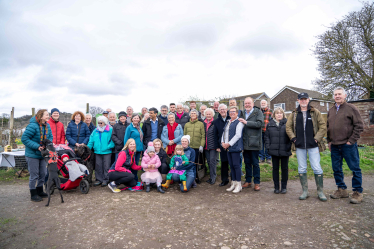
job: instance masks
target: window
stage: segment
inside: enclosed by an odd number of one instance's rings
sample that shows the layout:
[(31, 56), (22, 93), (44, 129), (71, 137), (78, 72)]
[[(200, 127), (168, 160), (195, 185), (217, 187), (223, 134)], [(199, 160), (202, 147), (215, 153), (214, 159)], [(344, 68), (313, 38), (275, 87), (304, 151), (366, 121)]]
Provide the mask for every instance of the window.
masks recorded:
[(324, 102), (320, 102), (320, 106), (324, 106)]
[(295, 103), (296, 108), (298, 108), (299, 104), (299, 102), (297, 100)]
[(370, 110), (369, 114), (370, 124), (370, 125), (374, 125), (374, 110)]
[(274, 109), (280, 107), (284, 110), (285, 110), (285, 103), (277, 103), (279, 104), (274, 104)]

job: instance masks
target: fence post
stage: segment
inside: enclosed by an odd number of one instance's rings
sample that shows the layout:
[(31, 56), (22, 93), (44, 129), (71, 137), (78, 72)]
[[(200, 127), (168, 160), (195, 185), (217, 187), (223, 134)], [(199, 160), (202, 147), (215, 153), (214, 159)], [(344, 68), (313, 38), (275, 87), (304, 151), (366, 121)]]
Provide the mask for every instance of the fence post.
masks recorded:
[(89, 113), (89, 103), (87, 103), (86, 106), (86, 113)]
[(35, 115), (35, 108), (32, 108), (32, 117), (36, 116)]
[(13, 136), (14, 120), (14, 107), (12, 107), (12, 109), (10, 117), (10, 125), (9, 140), (9, 144), (12, 149), (13, 147)]

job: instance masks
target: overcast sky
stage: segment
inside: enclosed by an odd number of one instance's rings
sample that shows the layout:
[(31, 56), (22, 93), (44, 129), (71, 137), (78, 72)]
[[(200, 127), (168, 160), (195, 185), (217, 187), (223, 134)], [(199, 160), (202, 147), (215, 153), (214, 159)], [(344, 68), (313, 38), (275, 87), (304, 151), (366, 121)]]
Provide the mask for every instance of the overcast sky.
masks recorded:
[(351, 11), (361, 9), (359, 1), (301, 0), (236, 1), (232, 0), (146, 1), (135, 0), (97, 1), (34, 1), (0, 0), (0, 113), (10, 113), (11, 107), (15, 107), (15, 117), (31, 113), (31, 108), (58, 108), (64, 112), (85, 111), (85, 103), (105, 109), (109, 107), (118, 112), (130, 105), (138, 112), (143, 106), (152, 107), (179, 101), (195, 95), (202, 99), (211, 99), (225, 95), (245, 95), (264, 91), (271, 97), (286, 85), (312, 89), (311, 81), (318, 77), (317, 62), (311, 51), (317, 36), (325, 31), (327, 26)]

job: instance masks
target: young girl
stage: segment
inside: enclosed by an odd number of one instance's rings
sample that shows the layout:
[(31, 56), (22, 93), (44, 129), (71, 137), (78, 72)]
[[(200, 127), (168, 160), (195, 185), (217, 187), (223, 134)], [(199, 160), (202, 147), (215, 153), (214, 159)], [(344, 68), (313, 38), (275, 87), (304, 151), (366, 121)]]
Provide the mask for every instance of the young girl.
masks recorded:
[(184, 150), (182, 145), (177, 145), (175, 148), (174, 156), (172, 158), (170, 162), (170, 169), (171, 169), (167, 175), (166, 179), (167, 179), (166, 183), (162, 185), (163, 187), (168, 188), (170, 183), (173, 176), (173, 174), (175, 174), (179, 175), (180, 179), (180, 181), (182, 181), (184, 189), (184, 191), (187, 191), (186, 180), (186, 174), (185, 170), (178, 170), (178, 167), (189, 164), (188, 159), (184, 154)]
[(162, 177), (158, 170), (158, 169), (161, 165), (161, 162), (158, 156), (155, 152), (155, 149), (152, 142), (149, 142), (148, 145), (146, 152), (143, 156), (141, 164), (142, 167), (145, 171), (141, 176), (142, 181), (146, 184), (146, 192), (150, 192), (150, 183), (156, 183), (157, 185), (157, 191), (161, 193), (165, 193), (164, 192), (161, 187), (162, 179)]

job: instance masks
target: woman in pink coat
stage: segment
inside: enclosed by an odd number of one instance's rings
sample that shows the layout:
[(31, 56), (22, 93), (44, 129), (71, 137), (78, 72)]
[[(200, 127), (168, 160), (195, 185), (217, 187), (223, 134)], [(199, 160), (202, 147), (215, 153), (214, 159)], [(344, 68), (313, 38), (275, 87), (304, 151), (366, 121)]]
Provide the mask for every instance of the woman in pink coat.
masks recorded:
[(146, 192), (150, 192), (150, 183), (156, 183), (157, 185), (157, 191), (161, 193), (165, 193), (164, 192), (161, 187), (162, 179), (162, 177), (158, 170), (158, 169), (161, 165), (161, 162), (158, 156), (155, 152), (155, 149), (152, 142), (149, 142), (148, 145), (146, 152), (143, 156), (141, 165), (144, 171), (145, 171), (141, 176), (142, 181), (145, 183), (146, 187)]

